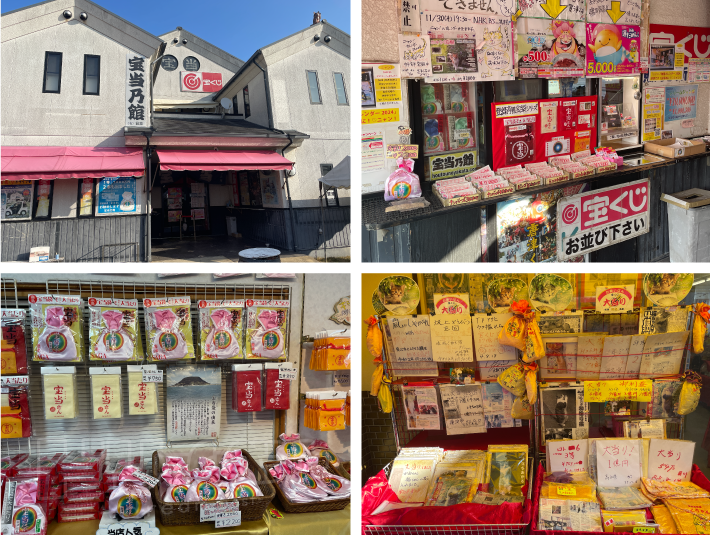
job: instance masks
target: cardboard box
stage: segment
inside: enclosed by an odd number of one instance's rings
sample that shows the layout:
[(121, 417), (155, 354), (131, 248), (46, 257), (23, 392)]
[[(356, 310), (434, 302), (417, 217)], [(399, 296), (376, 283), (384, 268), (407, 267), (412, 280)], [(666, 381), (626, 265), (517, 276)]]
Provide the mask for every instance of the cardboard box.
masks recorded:
[(662, 194), (661, 200), (685, 209), (697, 208), (703, 206), (710, 205), (710, 191), (697, 188), (691, 189), (671, 194)]
[(674, 148), (669, 146), (675, 144), (679, 138), (659, 140), (644, 143), (644, 151), (656, 154), (669, 158), (678, 158), (698, 154), (703, 154), (706, 150), (705, 143), (701, 140), (680, 140), (690, 145), (680, 148)]
[(437, 188), (433, 188), (434, 193), (445, 207), (455, 206), (458, 205), (471, 203), (480, 201), (481, 197), (479, 193), (474, 193), (466, 194), (462, 196), (449, 199), (443, 198), (438, 191)]

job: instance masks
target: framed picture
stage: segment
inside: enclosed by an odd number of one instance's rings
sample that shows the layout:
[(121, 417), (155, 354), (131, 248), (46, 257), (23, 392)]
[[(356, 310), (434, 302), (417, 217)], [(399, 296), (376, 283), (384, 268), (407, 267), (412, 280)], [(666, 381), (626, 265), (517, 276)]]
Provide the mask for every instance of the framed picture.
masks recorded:
[(539, 361), (539, 365), (541, 373), (541, 379), (549, 381), (555, 381), (565, 379), (570, 379), (574, 381), (577, 367), (577, 351), (578, 337), (574, 336), (542, 335), (542, 340), (545, 350), (545, 357)]
[(374, 79), (373, 68), (363, 68), (361, 76), (361, 105), (363, 108), (368, 107), (376, 107), (376, 101)]

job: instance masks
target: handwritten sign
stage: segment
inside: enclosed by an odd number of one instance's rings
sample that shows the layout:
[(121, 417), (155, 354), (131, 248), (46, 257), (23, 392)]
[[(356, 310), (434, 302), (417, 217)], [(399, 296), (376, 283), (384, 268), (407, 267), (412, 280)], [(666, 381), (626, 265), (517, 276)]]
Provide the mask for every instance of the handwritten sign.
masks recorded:
[(432, 476), (435, 463), (435, 459), (395, 459), (392, 466), (392, 470), (389, 482), (392, 489), (397, 495), (400, 500), (405, 503), (424, 502), (429, 483)]
[(284, 363), (284, 365), (279, 367), (279, 380), (295, 380), (297, 376), (297, 370), (294, 363)]
[(153, 382), (154, 383), (163, 383), (163, 370), (158, 370), (142, 369), (142, 382), (145, 383)]
[(498, 335), (504, 326), (507, 320), (514, 315), (511, 313), (496, 313), (491, 315), (477, 314), (472, 318), (472, 326), (475, 346), (476, 358), (478, 362), (486, 361), (505, 360), (513, 360), (517, 358), (515, 347), (501, 345), (498, 340)]
[(203, 522), (216, 520), (218, 514), (233, 514), (239, 512), (239, 502), (216, 502), (214, 503), (204, 503), (200, 504), (200, 521)]
[(579, 336), (577, 346), (577, 367), (576, 378), (584, 380), (595, 379), (600, 379), (600, 372), (604, 341), (605, 336), (597, 335), (591, 336)]
[(400, 121), (400, 108), (385, 108), (383, 109), (376, 109), (362, 110), (361, 115), (361, 120), (362, 124), (370, 124), (381, 123), (396, 122)]
[(630, 345), (632, 336), (628, 335), (626, 336), (609, 336), (605, 337), (599, 378), (604, 380), (619, 379), (624, 379)]
[(547, 447), (549, 462), (548, 466), (551, 472), (587, 472), (587, 464), (588, 442), (585, 438), (584, 440), (568, 440), (564, 441), (558, 440), (548, 440)]
[(642, 475), (640, 459), (641, 451), (641, 440), (601, 440), (596, 442), (597, 457), (598, 485), (602, 487), (611, 487), (634, 486), (639, 482)]
[(491, 380), (495, 381), (502, 372), (518, 362), (517, 358), (510, 360), (502, 360), (488, 361), (478, 364), (479, 375), (481, 381)]
[(418, 375), (437, 375), (437, 366), (433, 363), (431, 345), (430, 317), (426, 315), (415, 315), (413, 316), (401, 316), (387, 317), (387, 324), (392, 351), (390, 356), (394, 374), (407, 376)]
[(600, 313), (620, 313), (629, 311), (633, 309), (635, 290), (635, 285), (625, 285), (621, 286), (597, 286), (596, 291), (596, 311)]
[(652, 438), (650, 442), (648, 464), (648, 478), (652, 480), (677, 482), (690, 481), (693, 459), (695, 443), (691, 441), (656, 439)]
[(632, 336), (627, 362), (625, 374), (625, 379), (634, 379), (639, 378), (639, 373), (642, 360), (644, 346), (645, 346), (646, 334), (641, 334)]
[(418, 153), (419, 145), (393, 144), (388, 144), (386, 147), (386, 157), (389, 159), (396, 159), (400, 157), (405, 158), (409, 158), (414, 159), (418, 158)]
[(630, 401), (647, 402), (652, 401), (652, 395), (653, 385), (651, 380), (603, 380), (599, 381), (584, 381), (584, 402), (600, 402), (626, 400)]
[(430, 40), (429, 36), (424, 34), (416, 35), (405, 35), (399, 34), (399, 47), (401, 74), (403, 78), (423, 78), (432, 75)]
[(453, 314), (451, 315), (439, 315), (431, 317), (431, 336), (432, 354), (434, 362), (474, 362), (473, 344), (471, 326), (471, 317), (467, 314)]
[(665, 375), (679, 375), (681, 363), (686, 342), (690, 331), (681, 332), (650, 335), (646, 338), (639, 375), (640, 378), (653, 378)]
[(473, 433), (485, 433), (486, 431), (481, 385), (447, 386), (441, 385), (440, 391), (446, 426), (447, 435), (455, 435)]

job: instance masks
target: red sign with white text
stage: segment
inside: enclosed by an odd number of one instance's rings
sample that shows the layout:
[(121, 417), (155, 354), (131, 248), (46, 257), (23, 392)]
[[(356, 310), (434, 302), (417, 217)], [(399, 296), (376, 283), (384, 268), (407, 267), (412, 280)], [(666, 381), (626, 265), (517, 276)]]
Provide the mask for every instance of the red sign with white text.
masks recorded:
[(194, 92), (216, 92), (222, 89), (222, 74), (220, 73), (197, 72), (191, 71), (181, 71), (181, 91)]
[(687, 62), (687, 58), (693, 58), (704, 59), (710, 57), (710, 28), (666, 25), (662, 24), (650, 24), (649, 42), (653, 44), (683, 44)]

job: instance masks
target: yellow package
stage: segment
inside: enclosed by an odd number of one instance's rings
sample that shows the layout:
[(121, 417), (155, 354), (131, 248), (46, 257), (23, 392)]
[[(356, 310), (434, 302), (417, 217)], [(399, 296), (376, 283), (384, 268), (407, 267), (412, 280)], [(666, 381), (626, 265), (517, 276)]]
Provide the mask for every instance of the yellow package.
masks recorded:
[[(601, 509), (603, 527), (605, 532), (623, 531), (617, 528), (632, 528), (635, 526), (643, 526), (647, 525), (645, 510), (610, 511)], [(628, 531), (632, 531), (632, 529), (628, 529)]]
[(378, 392), (377, 396), (380, 403), (380, 407), (384, 413), (390, 413), (393, 407), (393, 403), (392, 396), (389, 385), (387, 383), (383, 383)]
[(538, 391), (537, 386), (537, 374), (538, 366), (536, 362), (531, 364), (525, 364), (525, 383), (527, 398), (530, 404), (535, 404), (537, 400)]
[(370, 395), (377, 396), (381, 386), (383, 375), (383, 365), (379, 363), (376, 367), (372, 375), (371, 380), (371, 386)]
[(319, 417), (317, 430), (324, 431), (342, 430), (345, 429), (345, 416), (344, 412), (334, 411), (318, 411), (318, 417)]
[(533, 362), (542, 359), (545, 355), (545, 350), (537, 320), (534, 312), (529, 312), (525, 314), (526, 322), (526, 343), (522, 358), (524, 362)]
[(90, 378), (92, 395), (93, 415), (93, 419), (113, 419), (122, 417), (122, 406), (121, 367), (118, 366), (114, 367), (90, 367)]
[(526, 392), (525, 373), (525, 369), (522, 363), (519, 362), (509, 367), (498, 376), (497, 381), (502, 387), (509, 391), (515, 396), (519, 398)]
[(689, 414), (697, 408), (699, 401), (702, 384), (702, 379), (696, 372), (688, 371), (683, 376), (684, 381), (681, 389), (677, 413), (682, 416)]
[(644, 477), (642, 480), (643, 485), (642, 490), (646, 490), (648, 494), (654, 497), (654, 499), (662, 498), (710, 498), (710, 493), (692, 482), (681, 482), (659, 481)]
[(19, 405), (13, 408), (10, 402), (10, 394), (4, 392), (1, 396), (0, 411), (1, 415), (0, 427), (1, 431), (0, 436), (2, 439), (17, 438), (22, 438), (22, 422), (21, 413), (22, 411)]
[(522, 496), (522, 490), (527, 479), (528, 445), (489, 445), (486, 457), (486, 473), (484, 481), (488, 484), (488, 492), (491, 494), (514, 495)]
[(526, 329), (525, 320), (522, 312), (529, 309), (528, 301), (522, 300), (515, 302), (511, 306), (510, 311), (514, 313), (513, 317), (507, 320), (503, 328), (498, 335), (498, 340), (500, 344), (514, 347), (522, 351), (525, 350), (525, 341)]
[(654, 517), (654, 521), (659, 525), (659, 529), (662, 534), (674, 534), (678, 533), (676, 525), (670, 512), (665, 505), (659, 505), (657, 506), (652, 506), (651, 509)]
[(383, 348), (383, 340), (381, 331), (377, 323), (377, 319), (372, 315), (366, 322), (368, 326), (366, 338), (368, 350), (373, 357), (377, 358), (381, 357)]
[(707, 325), (710, 321), (710, 305), (703, 303), (697, 303), (695, 306), (695, 315), (693, 323), (692, 339), (693, 345), (693, 352), (696, 354), (702, 353), (704, 349), (704, 340), (706, 333)]
[(524, 393), (522, 397), (516, 397), (512, 405), (511, 412), (511, 417), (517, 419), (533, 420), (534, 416), (533, 406), (528, 402), (527, 395)]
[(17, 374), (17, 369), (16, 354), (14, 350), (14, 346), (15, 342), (9, 341), (3, 339), (1, 342), (2, 355), (1, 366), (0, 370), (2, 374)]
[(156, 382), (143, 383), (143, 378), (142, 367), (137, 365), (127, 365), (128, 387), (128, 403), (130, 415), (146, 414), (147, 415), (158, 413), (156, 389)]
[(77, 411), (76, 378), (76, 367), (60, 367), (60, 368), (50, 367), (42, 367), (41, 371), (43, 378), (45, 417), (47, 419), (76, 419)]
[(673, 518), (677, 528), (677, 533), (684, 534), (710, 534), (710, 499), (706, 498), (693, 499), (679, 498), (681, 499), (671, 498), (664, 501)]

